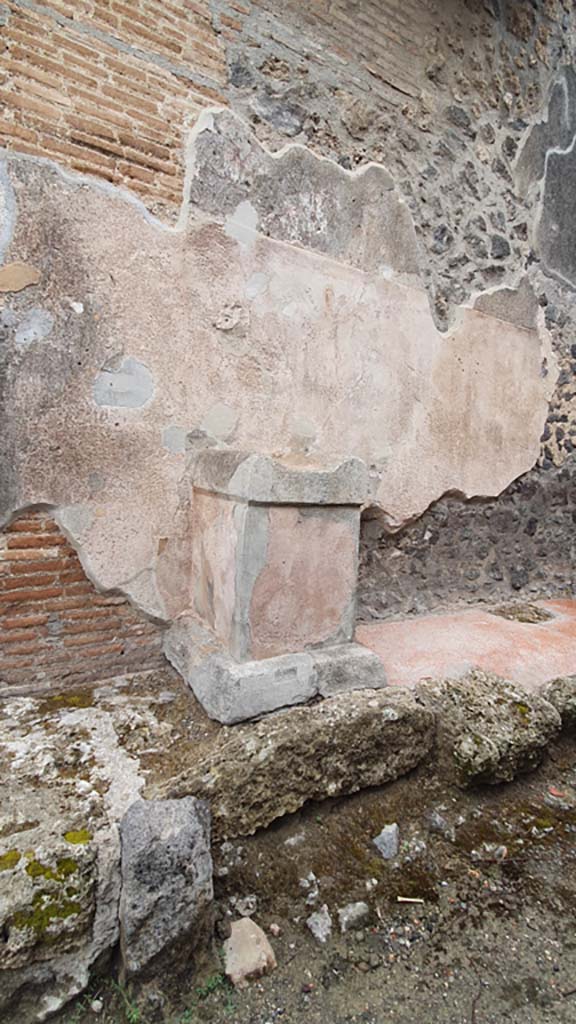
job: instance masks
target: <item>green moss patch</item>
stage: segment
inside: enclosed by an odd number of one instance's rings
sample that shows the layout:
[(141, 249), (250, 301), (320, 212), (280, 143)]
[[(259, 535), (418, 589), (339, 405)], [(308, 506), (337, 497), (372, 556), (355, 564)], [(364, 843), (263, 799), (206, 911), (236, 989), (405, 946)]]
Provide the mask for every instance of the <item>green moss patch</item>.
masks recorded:
[(92, 833), (84, 828), (80, 830), (74, 830), (64, 833), (64, 839), (69, 843), (75, 845), (80, 845), (88, 843), (93, 837)]
[(6, 853), (0, 855), (0, 872), (15, 868), (21, 859), (21, 854), (17, 849), (7, 851)]

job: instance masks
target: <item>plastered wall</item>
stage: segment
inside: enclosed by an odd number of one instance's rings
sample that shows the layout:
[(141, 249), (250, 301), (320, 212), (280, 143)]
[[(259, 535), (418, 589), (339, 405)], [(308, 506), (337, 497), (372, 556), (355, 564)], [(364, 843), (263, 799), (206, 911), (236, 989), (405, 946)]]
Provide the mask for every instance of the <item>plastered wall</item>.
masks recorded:
[[(3, 521), (32, 503), (50, 503), (95, 584), (120, 589), (144, 612), (168, 621), (189, 605), (192, 581), (186, 449), (205, 444), (321, 456), (360, 455), (371, 468), (371, 506), (380, 516), (384, 537), (415, 520), (443, 495), (495, 497), (534, 467), (543, 474), (570, 458), (569, 428), (550, 429), (550, 415), (571, 417), (569, 315), (552, 254), (543, 266), (541, 180), (522, 156), (532, 129), (547, 118), (546, 97), (568, 49), (572, 12), (551, 0), (534, 13), (509, 5), (412, 3), (308, 5), (274, 3), (141, 5), (131, 22), (122, 4), (37, 5), (29, 0), (2, 4), (6, 153), (0, 169), (2, 464), (0, 475)], [(397, 570), (393, 564), (377, 585), (385, 589)], [(387, 614), (371, 599), (369, 614)]]

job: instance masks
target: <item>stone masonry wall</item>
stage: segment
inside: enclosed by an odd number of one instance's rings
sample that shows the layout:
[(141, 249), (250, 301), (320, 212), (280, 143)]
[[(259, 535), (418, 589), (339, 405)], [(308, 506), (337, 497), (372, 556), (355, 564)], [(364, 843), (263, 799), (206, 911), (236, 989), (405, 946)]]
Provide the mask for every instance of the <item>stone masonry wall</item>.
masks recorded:
[[(458, 494), (439, 499), (414, 524), (392, 521), (383, 498), (365, 519), (360, 604), (362, 616), (383, 616), (505, 595), (567, 592), (572, 586), (573, 525), (571, 509), (576, 492), (576, 318), (573, 312), (574, 275), (567, 247), (576, 230), (570, 159), (576, 128), (576, 97), (569, 76), (562, 76), (576, 45), (576, 13), (570, 0), (485, 0), (317, 0), (304, 4), (296, 0), (173, 0), (168, 4), (147, 0), (128, 5), (120, 0), (55, 0), (43, 6), (32, 0), (9, 0), (0, 4), (3, 111), (0, 118), (0, 145), (128, 187), (169, 224), (181, 212), (189, 132), (204, 106), (229, 105), (273, 152), (293, 142), (352, 171), (374, 160), (386, 166), (410, 209), (417, 237), (419, 269), (437, 326), (443, 330), (459, 322), (461, 307), (483, 293), (478, 306), (498, 318), (498, 299), (486, 294), (497, 288), (513, 302), (512, 290), (524, 276), (550, 333), (560, 371), (535, 468), (496, 497), (468, 502)], [(70, 296), (91, 257), (87, 250), (65, 259)], [(99, 339), (104, 324), (115, 338), (114, 312), (90, 308), (90, 330)], [(47, 226), (54, 266), (71, 245)], [(387, 453), (384, 445), (378, 468), (385, 491)], [(246, 327), (231, 322), (232, 342)], [(88, 328), (83, 324), (82, 344), (88, 346)], [(110, 340), (106, 355), (115, 358)]]
[(0, 536), (0, 696), (13, 692), (39, 692), (52, 689), (60, 690), (125, 673), (158, 667), (165, 662), (161, 650), (162, 630), (132, 608), (123, 594), (98, 592), (88, 579), (73, 548), (48, 512), (30, 512), (18, 515)]

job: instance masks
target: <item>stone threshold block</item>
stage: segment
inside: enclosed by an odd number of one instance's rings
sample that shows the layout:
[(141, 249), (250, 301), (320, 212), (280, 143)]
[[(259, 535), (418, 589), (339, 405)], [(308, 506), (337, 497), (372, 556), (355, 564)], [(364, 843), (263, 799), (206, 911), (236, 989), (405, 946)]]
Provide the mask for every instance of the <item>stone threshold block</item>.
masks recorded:
[(388, 685), (380, 658), (360, 644), (348, 643), (282, 655), (266, 659), (237, 662), (225, 651), (222, 644), (193, 617), (184, 614), (166, 632), (164, 649), (167, 658), (188, 684), (208, 715), (223, 724), (230, 725), (258, 717), (282, 708), (305, 703), (317, 697), (329, 697), (351, 690), (378, 689)]

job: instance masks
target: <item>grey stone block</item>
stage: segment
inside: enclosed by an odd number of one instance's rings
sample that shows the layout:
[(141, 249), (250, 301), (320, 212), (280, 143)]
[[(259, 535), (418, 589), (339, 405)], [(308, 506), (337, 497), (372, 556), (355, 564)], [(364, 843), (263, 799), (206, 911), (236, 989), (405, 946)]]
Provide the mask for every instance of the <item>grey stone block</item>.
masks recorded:
[(210, 814), (206, 804), (192, 797), (179, 800), (137, 801), (125, 813), (120, 826), (122, 853), (121, 865), (122, 885), (120, 904), (121, 951), (125, 973), (130, 975), (143, 973), (161, 954), (169, 955), (173, 968), (179, 950), (188, 961), (191, 952), (211, 935), (213, 903), (212, 863), (210, 851)]
[(330, 697), (342, 692), (361, 689), (377, 689), (388, 686), (382, 662), (371, 650), (359, 644), (349, 643), (322, 648), (312, 651), (317, 677), (317, 692), (324, 697)]
[(208, 715), (223, 724), (230, 725), (285, 707), (306, 702), (318, 694), (317, 677), (313, 659), (309, 653), (289, 654), (258, 661), (236, 662), (224, 652), (223, 648), (209, 632), (205, 630), (191, 616), (183, 616), (166, 633), (164, 650), (168, 659), (186, 681)]
[(191, 467), (192, 482), (197, 488), (247, 501), (263, 502), (269, 504), (360, 505), (365, 501), (368, 490), (367, 467), (359, 458), (350, 458), (331, 464), (316, 464), (304, 460), (299, 464), (259, 454), (227, 450), (203, 449), (198, 452)]

